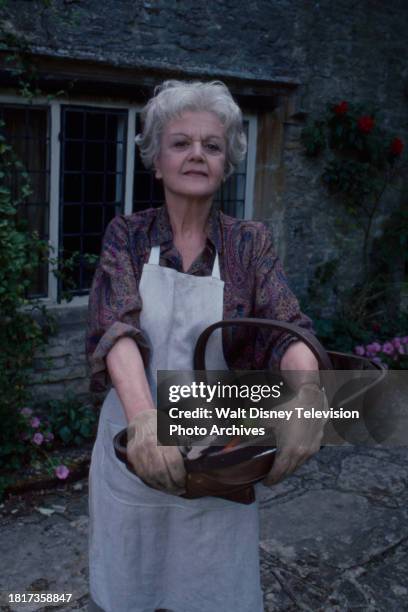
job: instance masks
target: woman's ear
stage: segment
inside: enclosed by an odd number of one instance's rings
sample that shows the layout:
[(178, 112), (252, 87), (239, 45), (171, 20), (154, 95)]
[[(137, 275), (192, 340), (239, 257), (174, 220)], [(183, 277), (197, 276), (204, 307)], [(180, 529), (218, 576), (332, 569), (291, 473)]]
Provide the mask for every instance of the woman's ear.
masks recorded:
[(158, 157), (156, 157), (153, 161), (153, 167), (156, 179), (162, 179), (162, 175), (160, 167), (160, 163)]
[(225, 162), (223, 176), (222, 181), (224, 184), (229, 177), (229, 166), (226, 159)]

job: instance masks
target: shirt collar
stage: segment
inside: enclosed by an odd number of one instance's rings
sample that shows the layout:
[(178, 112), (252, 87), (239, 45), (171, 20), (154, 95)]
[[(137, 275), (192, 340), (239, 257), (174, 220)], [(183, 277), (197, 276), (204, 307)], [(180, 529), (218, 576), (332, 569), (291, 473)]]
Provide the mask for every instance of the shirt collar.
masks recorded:
[[(164, 205), (157, 209), (157, 213), (152, 224), (150, 234), (150, 245), (153, 246), (173, 241), (173, 235), (168, 213), (167, 207)], [(221, 223), (220, 212), (217, 206), (214, 203), (211, 208), (207, 224), (207, 238), (214, 246), (219, 254), (222, 250)]]
[(150, 237), (150, 245), (155, 246), (164, 243), (171, 242), (173, 239), (173, 235), (169, 218), (167, 209), (168, 208), (164, 205), (157, 208), (157, 213), (153, 220), (151, 228)]

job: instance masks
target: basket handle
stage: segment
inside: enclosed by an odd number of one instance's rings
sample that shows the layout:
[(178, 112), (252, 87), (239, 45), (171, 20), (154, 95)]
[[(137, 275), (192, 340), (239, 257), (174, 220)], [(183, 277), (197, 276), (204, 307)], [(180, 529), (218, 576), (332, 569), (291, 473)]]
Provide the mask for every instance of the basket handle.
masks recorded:
[(241, 318), (237, 319), (228, 319), (222, 320), (211, 325), (204, 330), (199, 337), (196, 343), (193, 360), (195, 370), (206, 370), (205, 357), (206, 345), (211, 334), (218, 328), (233, 326), (250, 327), (261, 327), (271, 329), (278, 329), (289, 332), (307, 345), (317, 359), (320, 369), (329, 370), (333, 369), (332, 363), (325, 349), (313, 334), (296, 325), (289, 323), (270, 319), (252, 318)]

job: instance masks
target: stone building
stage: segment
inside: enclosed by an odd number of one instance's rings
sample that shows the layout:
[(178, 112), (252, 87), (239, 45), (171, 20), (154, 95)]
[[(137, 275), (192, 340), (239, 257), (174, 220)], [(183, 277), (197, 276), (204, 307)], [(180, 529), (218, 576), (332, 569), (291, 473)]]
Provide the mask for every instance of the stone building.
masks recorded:
[[(162, 197), (150, 174), (143, 170), (133, 139), (139, 127), (139, 110), (155, 85), (168, 78), (222, 80), (227, 84), (244, 111), (249, 144), (247, 158), (219, 196), (222, 208), (233, 215), (265, 221), (273, 231), (276, 247), (295, 292), (307, 302), (308, 287), (317, 267), (333, 257), (340, 258), (339, 277), (346, 286), (352, 272), (358, 274), (358, 228), (353, 235), (336, 237), (337, 210), (321, 182), (318, 162), (304, 158), (299, 135), (308, 118), (323, 111), (327, 103), (345, 100), (374, 103), (383, 110), (388, 127), (404, 140), (408, 130), (406, 119), (408, 68), (406, 49), (408, 6), (403, 0), (350, 2), (286, 0), (209, 0), (203, 4), (187, 0), (15, 0), (1, 4), (1, 31), (4, 44), (0, 53), (0, 108), (8, 131), (30, 174), (34, 191), (26, 207), (30, 222), (61, 254), (78, 251), (98, 254), (106, 225), (117, 212), (129, 213), (158, 203)], [(88, 384), (83, 350), (88, 292), (93, 269), (83, 264), (76, 268), (74, 297), (68, 305), (61, 302), (61, 289), (51, 269), (40, 270), (34, 291), (58, 314), (61, 333), (50, 341), (51, 369), (41, 357), (37, 360), (38, 375), (49, 382), (38, 390), (40, 395), (60, 396), (66, 389), (85, 394)], [(13, 47), (40, 91), (28, 100), (21, 94), (9, 55)]]

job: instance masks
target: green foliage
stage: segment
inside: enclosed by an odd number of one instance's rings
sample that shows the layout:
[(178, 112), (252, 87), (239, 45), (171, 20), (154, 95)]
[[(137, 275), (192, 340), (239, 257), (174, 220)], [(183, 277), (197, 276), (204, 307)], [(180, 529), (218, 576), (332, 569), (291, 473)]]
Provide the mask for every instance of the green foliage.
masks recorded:
[[(384, 342), (393, 337), (407, 336), (408, 320), (401, 321), (401, 294), (407, 288), (408, 254), (408, 207), (401, 197), (399, 209), (390, 212), (383, 226), (382, 237), (372, 241), (373, 222), (380, 212), (384, 194), (388, 188), (394, 188), (406, 170), (402, 162), (404, 144), (398, 136), (386, 132), (381, 114), (371, 105), (354, 104), (343, 101), (337, 104), (330, 103), (322, 115), (312, 120), (301, 133), (305, 154), (310, 157), (323, 156), (322, 182), (343, 211), (336, 221), (340, 239), (341, 232), (350, 238), (350, 232), (363, 230), (362, 251), (363, 280), (346, 291), (339, 289), (337, 269), (340, 260), (334, 258), (317, 267), (308, 287), (308, 298), (304, 309), (312, 315), (319, 337), (328, 348), (349, 352), (357, 345), (362, 346), (379, 339)], [(330, 320), (322, 317), (322, 310), (326, 305), (330, 291), (335, 313)], [(401, 357), (396, 364), (393, 356), (389, 367), (403, 367), (405, 362)], [(373, 328), (374, 323), (383, 331), (381, 338)], [(347, 258), (346, 246), (341, 256)]]
[(337, 270), (339, 262), (339, 258), (332, 258), (316, 267), (313, 277), (309, 282), (308, 293), (310, 299), (315, 302), (319, 299), (322, 299), (326, 292), (326, 287), (333, 279)]
[(375, 240), (373, 246), (373, 254), (372, 259), (378, 280), (385, 282), (395, 270), (396, 264), (408, 271), (408, 207), (398, 209), (393, 212), (384, 223), (383, 232), (381, 238)]
[(336, 105), (329, 103), (325, 115), (310, 122), (302, 131), (302, 139), (306, 156), (317, 156), (325, 151), (325, 163), (321, 177), (331, 195), (336, 195), (349, 214), (357, 219), (364, 232), (363, 249), (363, 264), (368, 267), (368, 250), (374, 217), (378, 214), (385, 191), (402, 175), (403, 169), (401, 161), (404, 144), (400, 138), (390, 136), (382, 126), (380, 116), (376, 109), (367, 105), (353, 104), (344, 101)]
[(81, 254), (79, 251), (75, 251), (67, 258), (49, 258), (50, 263), (55, 264), (54, 276), (61, 281), (61, 298), (69, 302), (72, 300), (72, 292), (77, 287), (74, 279), (74, 273), (78, 265), (82, 263), (84, 267), (87, 266), (93, 269), (99, 258), (99, 256), (86, 253)]
[[(311, 316), (318, 338), (327, 349), (349, 353), (354, 353), (356, 347), (368, 348), (371, 353), (369, 357), (375, 357), (392, 369), (408, 369), (408, 343), (403, 343), (404, 354), (400, 354), (394, 345), (394, 352), (387, 354), (378, 347), (388, 342), (388, 348), (400, 338), (406, 338), (408, 329), (408, 311), (400, 309), (400, 303), (392, 314), (388, 303), (389, 293), (393, 286), (390, 279), (388, 266), (383, 274), (373, 276), (347, 290), (340, 290), (333, 278), (338, 262), (334, 259), (316, 268), (315, 275), (309, 284), (308, 297), (302, 301), (302, 309)], [(330, 290), (334, 293), (335, 313), (328, 318), (322, 315), (322, 310), (327, 303), (327, 297)], [(400, 216), (396, 214), (388, 223), (391, 228)], [(385, 256), (383, 262), (391, 268), (392, 264)], [(404, 253), (406, 263), (408, 254)], [(378, 346), (373, 350), (373, 343)], [(377, 255), (381, 255), (380, 247)]]
[[(322, 316), (321, 306), (326, 304), (325, 295), (327, 294), (329, 279), (320, 277), (322, 279), (318, 294), (309, 290), (308, 299), (303, 302), (302, 307), (311, 317), (318, 337), (327, 349), (348, 352), (352, 352), (355, 345), (368, 343), (373, 337), (372, 323), (377, 321), (380, 315), (372, 305), (373, 292), (370, 284), (353, 286), (350, 290), (341, 292), (341, 298), (337, 300), (335, 313), (329, 318)], [(339, 296), (339, 292), (336, 286), (335, 291), (337, 299)]]
[[(329, 318), (322, 316), (321, 305), (325, 303), (322, 296), (327, 288), (323, 282), (318, 299), (312, 300), (310, 292), (308, 298), (302, 301), (301, 308), (311, 316), (317, 336), (326, 349), (352, 353), (357, 345), (367, 345), (374, 342), (384, 343), (395, 337), (407, 337), (408, 323), (408, 311), (399, 311), (396, 315), (391, 317), (382, 299), (384, 291), (374, 291), (378, 287), (373, 281), (367, 282), (357, 285), (342, 294), (334, 314)], [(408, 356), (401, 356), (398, 363), (381, 355), (382, 361), (394, 369), (408, 369)]]
[(361, 344), (367, 343), (372, 339), (372, 335), (369, 330), (364, 329), (354, 322), (347, 319), (341, 316), (335, 317), (329, 319), (323, 318), (314, 318), (313, 321), (315, 330), (318, 337), (326, 349), (343, 352), (352, 353), (355, 346)]
[(305, 148), (305, 154), (311, 157), (314, 157), (321, 153), (326, 147), (326, 139), (323, 121), (314, 121), (303, 129), (301, 135), (301, 139)]
[(46, 472), (49, 476), (64, 479), (69, 473), (69, 468), (63, 465), (60, 454), (57, 450), (69, 445), (80, 445), (86, 440), (95, 436), (97, 417), (94, 411), (72, 395), (68, 395), (63, 401), (56, 400), (37, 405), (34, 409), (28, 406), (15, 411), (14, 415), (18, 428), (13, 437), (5, 438), (0, 448), (1, 463), (0, 478), (0, 500), (8, 487), (13, 484), (15, 476), (19, 477), (26, 466), (33, 466)]
[(341, 193), (349, 205), (350, 203), (355, 214), (362, 210), (369, 214), (371, 208), (383, 194), (385, 187), (395, 179), (398, 173), (398, 163), (405, 144), (397, 137), (392, 138), (382, 126), (379, 113), (372, 107), (342, 102), (336, 105), (328, 104), (326, 113), (317, 120), (312, 121), (303, 129), (302, 138), (306, 155), (315, 156), (328, 147), (329, 152), (323, 172), (322, 179), (331, 193)]
[[(2, 348), (0, 355), (0, 495), (11, 481), (10, 471), (18, 470), (29, 463), (40, 449), (20, 436), (28, 427), (19, 409), (33, 401), (29, 392), (30, 378), (28, 372), (32, 369), (34, 356), (46, 346), (49, 335), (56, 331), (56, 320), (40, 301), (26, 298), (40, 264), (51, 265), (63, 288), (62, 298), (68, 301), (73, 298), (70, 290), (75, 286), (71, 274), (81, 259), (92, 267), (98, 258), (93, 255), (74, 253), (67, 260), (51, 256), (51, 247), (34, 232), (30, 231), (24, 217), (22, 205), (31, 191), (27, 173), (5, 138), (4, 125), (0, 121), (0, 340)], [(7, 10), (13, 4), (11, 0), (0, 0), (0, 46), (8, 72), (14, 77), (20, 94), (28, 102), (38, 95), (46, 95), (39, 89), (39, 76), (34, 65), (29, 42), (20, 33), (9, 27)], [(67, 24), (75, 14), (71, 9), (60, 12), (54, 0), (40, 0), (39, 5), (42, 17), (49, 10), (52, 18), (60, 17)], [(91, 417), (81, 411), (77, 427), (72, 427), (74, 441), (87, 436), (90, 429)], [(18, 197), (12, 187), (14, 176), (18, 176)], [(59, 91), (47, 99), (66, 93)], [(67, 88), (74, 86), (72, 81)]]
[[(9, 10), (15, 6), (15, 0), (0, 0), (0, 51), (4, 51), (4, 59), (8, 72), (14, 77), (20, 95), (27, 101), (33, 100), (36, 96), (45, 95), (39, 85), (40, 77), (32, 58), (31, 43), (22, 32), (11, 24), (12, 14)], [(77, 9), (71, 4), (64, 3), (61, 8), (61, 3), (51, 0), (37, 0), (32, 8), (39, 13), (41, 24), (48, 38), (49, 32), (48, 20), (58, 21), (61, 27), (78, 27), (81, 22), (81, 16)], [(62, 95), (66, 95), (67, 91), (61, 90), (46, 96), (50, 100)], [(67, 90), (74, 88), (74, 81), (70, 81), (67, 85)]]
[(333, 159), (328, 162), (322, 175), (322, 180), (326, 185), (331, 195), (340, 194), (344, 197), (344, 203), (348, 211), (355, 216), (369, 204), (374, 205), (374, 200), (369, 200), (370, 195), (381, 192), (384, 183), (379, 179), (377, 171), (370, 163), (349, 159)]
[(95, 436), (95, 432), (97, 420), (97, 415), (93, 409), (84, 403), (73, 395), (69, 395), (62, 400), (51, 400), (42, 405), (41, 409), (47, 416), (51, 428), (57, 440), (65, 446), (74, 445), (79, 446), (85, 441)]
[[(27, 174), (11, 147), (6, 141), (3, 131), (4, 125), (0, 123), (0, 341), (2, 349), (0, 353), (0, 469), (0, 475), (4, 475), (7, 470), (16, 470), (29, 460), (33, 451), (32, 447), (19, 437), (24, 424), (18, 410), (32, 401), (29, 390), (30, 378), (28, 372), (32, 368), (34, 356), (46, 346), (49, 335), (56, 331), (56, 320), (40, 301), (27, 298), (33, 275), (41, 263), (52, 263), (56, 268), (55, 274), (63, 281), (66, 290), (62, 297), (70, 301), (69, 289), (74, 286), (70, 274), (78, 262), (79, 252), (64, 260), (51, 257), (48, 244), (39, 238), (35, 232), (30, 232), (19, 208), (30, 193), (30, 187)], [(74, 433), (73, 437), (66, 436), (67, 441), (72, 439), (76, 444), (81, 436), (86, 437), (90, 427), (90, 417), (83, 415), (84, 421), (78, 420), (78, 427), (70, 426), (70, 430)], [(18, 171), (20, 196), (16, 197), (12, 190), (13, 178)], [(96, 261), (97, 257), (90, 255), (82, 255), (90, 265)]]
[[(29, 194), (30, 189), (26, 173), (0, 130), (0, 330), (0, 341), (2, 349), (0, 353), (0, 417), (2, 425), (0, 439), (0, 470), (4, 468), (6, 463), (12, 467), (24, 453), (24, 447), (19, 442), (15, 442), (21, 422), (16, 413), (17, 408), (29, 400), (27, 370), (32, 364), (34, 353), (45, 343), (47, 333), (53, 326), (52, 318), (43, 309), (42, 313), (48, 323), (43, 328), (29, 312), (22, 309), (29, 304), (25, 296), (30, 283), (30, 276), (44, 258), (44, 244), (35, 233), (27, 233), (24, 221), (20, 219), (17, 213), (22, 200), (14, 200), (10, 186), (14, 172), (19, 171), (21, 184), (20, 194), (22, 199)], [(41, 307), (33, 304), (32, 309)]]
[(2, 499), (7, 488), (11, 484), (12, 480), (11, 476), (6, 474), (2, 475), (0, 473), (0, 500)]

